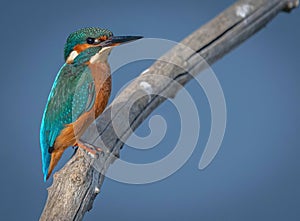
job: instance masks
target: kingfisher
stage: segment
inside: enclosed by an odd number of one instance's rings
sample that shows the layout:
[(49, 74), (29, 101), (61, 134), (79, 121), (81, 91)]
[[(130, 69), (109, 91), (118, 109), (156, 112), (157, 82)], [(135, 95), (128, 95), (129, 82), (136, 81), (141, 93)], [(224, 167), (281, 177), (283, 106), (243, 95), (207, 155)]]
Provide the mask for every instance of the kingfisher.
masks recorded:
[(40, 130), (40, 142), (42, 158), (42, 168), (44, 176), (44, 182), (48, 179), (61, 157), (64, 151), (70, 146), (82, 148), (95, 155), (96, 151), (82, 144), (79, 139), (86, 129), (103, 111), (107, 105), (111, 90), (111, 82), (110, 67), (107, 60), (112, 48), (121, 44), (142, 38), (142, 36), (114, 36), (110, 30), (92, 27), (90, 28), (83, 28), (70, 34), (65, 44), (64, 51), (64, 56), (65, 62), (59, 71), (52, 86), (43, 115)]

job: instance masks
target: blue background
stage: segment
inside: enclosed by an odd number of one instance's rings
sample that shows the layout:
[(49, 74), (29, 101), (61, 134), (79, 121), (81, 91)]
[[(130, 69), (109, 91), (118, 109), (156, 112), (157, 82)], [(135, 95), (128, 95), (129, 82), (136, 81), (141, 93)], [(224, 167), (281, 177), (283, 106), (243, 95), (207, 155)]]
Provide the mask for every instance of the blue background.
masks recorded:
[[(290, 14), (282, 13), (264, 29), (218, 62), (213, 67), (224, 91), (227, 104), (228, 120), (226, 132), (221, 149), (211, 165), (202, 171), (198, 170), (198, 163), (208, 138), (210, 127), (210, 110), (205, 94), (192, 82), (186, 86), (200, 108), (201, 132), (197, 148), (185, 166), (168, 178), (155, 183), (144, 185), (129, 185), (106, 179), (101, 193), (95, 201), (93, 210), (85, 215), (85, 220), (205, 220), (300, 220), (300, 164), (299, 133), (300, 127), (299, 82), (300, 16), (298, 8)], [(235, 0), (169, 1), (125, 1), (121, 3), (110, 1), (45, 1), (29, 0), (27, 1), (3, 1), (0, 9), (1, 27), (1, 50), (2, 54), (0, 82), (1, 116), (0, 124), (1, 138), (0, 168), (1, 172), (1, 197), (0, 214), (2, 220), (37, 220), (41, 214), (47, 195), (47, 188), (53, 180), (44, 183), (42, 177), (39, 143), (39, 125), (48, 94), (56, 74), (63, 62), (63, 45), (68, 34), (79, 28), (89, 26), (109, 27), (116, 35), (133, 34), (179, 41), (215, 16)], [(176, 111), (168, 101), (153, 112), (164, 116), (168, 124), (168, 131), (164, 140), (155, 149), (140, 151), (125, 146), (120, 156), (133, 162), (143, 162), (158, 159), (169, 151), (177, 140), (179, 123), (172, 119), (179, 119)], [(124, 67), (114, 80), (112, 99), (125, 82), (135, 77), (152, 62), (146, 61)], [(146, 121), (136, 132), (142, 136), (150, 132)], [(64, 164), (72, 152), (70, 149), (59, 166)], [(118, 52), (117, 47), (110, 56), (111, 61)]]

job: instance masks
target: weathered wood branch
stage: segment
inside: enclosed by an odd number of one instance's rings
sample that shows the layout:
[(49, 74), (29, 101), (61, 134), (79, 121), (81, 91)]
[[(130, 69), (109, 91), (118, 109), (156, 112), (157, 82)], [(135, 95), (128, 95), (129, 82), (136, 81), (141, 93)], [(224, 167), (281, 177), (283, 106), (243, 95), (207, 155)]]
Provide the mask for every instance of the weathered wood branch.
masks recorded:
[[(88, 145), (100, 147), (105, 151), (99, 154), (95, 170), (95, 161), (87, 156), (84, 151), (79, 150), (60, 171), (55, 174), (53, 184), (48, 190), (48, 198), (40, 220), (82, 220), (85, 212), (91, 210), (94, 199), (99, 192), (104, 179), (106, 170), (115, 159), (124, 143), (131, 134), (158, 105), (168, 98), (174, 97), (180, 88), (177, 83), (183, 85), (202, 70), (207, 67), (206, 63), (212, 64), (262, 28), (281, 11), (290, 11), (299, 5), (299, 0), (240, 0), (208, 23), (187, 37), (157, 61), (145, 72), (135, 79), (133, 83), (124, 89), (121, 93), (105, 111), (87, 130), (81, 138), (82, 142)], [(140, 84), (143, 80), (152, 86), (152, 95), (146, 94)]]

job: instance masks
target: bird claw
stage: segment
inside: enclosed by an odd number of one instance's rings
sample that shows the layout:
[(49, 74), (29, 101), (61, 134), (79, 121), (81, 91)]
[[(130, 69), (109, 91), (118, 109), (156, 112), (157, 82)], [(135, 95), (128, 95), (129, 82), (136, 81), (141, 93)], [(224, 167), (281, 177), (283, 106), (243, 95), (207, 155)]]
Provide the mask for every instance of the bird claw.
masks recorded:
[(77, 146), (85, 150), (94, 157), (98, 156), (99, 151), (100, 152), (104, 152), (103, 151), (101, 148), (95, 147), (89, 147), (81, 142), (82, 141), (78, 141), (76, 145)]

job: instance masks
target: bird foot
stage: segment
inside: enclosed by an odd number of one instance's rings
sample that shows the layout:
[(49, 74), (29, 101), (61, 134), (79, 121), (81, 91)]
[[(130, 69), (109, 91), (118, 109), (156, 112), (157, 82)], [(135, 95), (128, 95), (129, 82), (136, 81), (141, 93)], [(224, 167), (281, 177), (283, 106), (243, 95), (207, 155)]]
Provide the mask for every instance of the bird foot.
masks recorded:
[(91, 147), (93, 148), (89, 147), (86, 147), (88, 146), (82, 143), (83, 142), (78, 141), (76, 145), (77, 146), (85, 150), (89, 153), (93, 155), (93, 156), (97, 156), (98, 151), (99, 152), (100, 152), (104, 151), (102, 149), (97, 147)]

